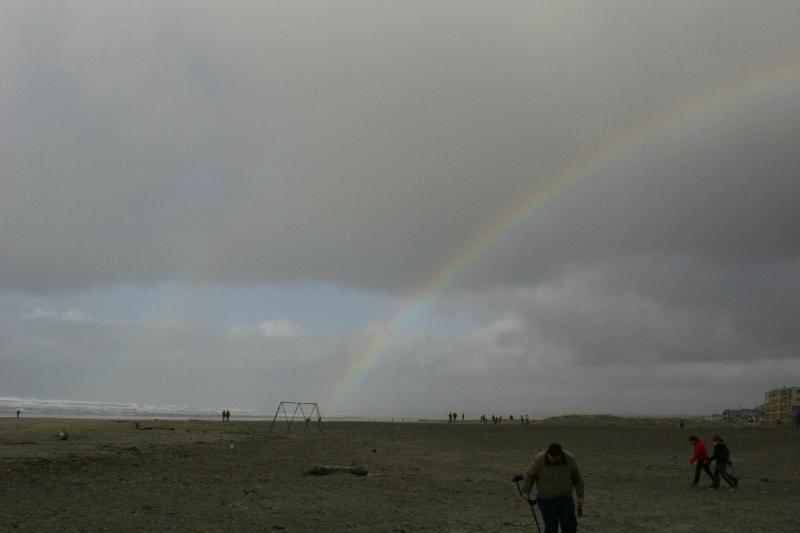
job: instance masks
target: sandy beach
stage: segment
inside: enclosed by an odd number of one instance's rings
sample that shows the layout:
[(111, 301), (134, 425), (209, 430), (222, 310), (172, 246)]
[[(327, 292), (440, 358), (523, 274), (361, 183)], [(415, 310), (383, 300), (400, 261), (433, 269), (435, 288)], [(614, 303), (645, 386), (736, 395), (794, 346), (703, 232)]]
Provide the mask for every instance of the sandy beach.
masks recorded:
[[(757, 531), (782, 532), (797, 531), (797, 491), (800, 486), (800, 431), (787, 426), (738, 427), (690, 420), (682, 431), (676, 419), (638, 419), (591, 416), (554, 418), (528, 425), (430, 422), (424, 423), (325, 422), (321, 431), (279, 425), (269, 434), (269, 422), (137, 420), (0, 419), (0, 529), (27, 531), (85, 530), (304, 531), (535, 531), (529, 508), (518, 500), (516, 486), (510, 480), (550, 441), (560, 441), (576, 458), (585, 478), (587, 501), (580, 531)], [(714, 432), (722, 434), (729, 446), (742, 487), (735, 493), (708, 490), (708, 479), (702, 479), (700, 488), (691, 488), (689, 433), (709, 441)], [(316, 466), (342, 467), (342, 471), (322, 476), (305, 474)]]

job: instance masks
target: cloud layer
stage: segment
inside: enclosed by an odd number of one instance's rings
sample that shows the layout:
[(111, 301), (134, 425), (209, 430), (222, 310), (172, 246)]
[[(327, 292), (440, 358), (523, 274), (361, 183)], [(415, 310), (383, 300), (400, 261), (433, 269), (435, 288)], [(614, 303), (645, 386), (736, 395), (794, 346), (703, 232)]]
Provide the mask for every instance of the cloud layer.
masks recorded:
[[(2, 286), (34, 291), (177, 279), (239, 283), (327, 281), (365, 289), (413, 288), (517, 199), (617, 132), (786, 59), (783, 50), (797, 49), (796, 14), (750, 6), (702, 4), (692, 16), (665, 8), (618, 5), (599, 11), (571, 6), (471, 6), (457, 13), (441, 6), (372, 4), (215, 7), (104, 5), (34, 7), (16, 4), (4, 20), (0, 106), (4, 125), (0, 245), (6, 251), (0, 274)], [(726, 260), (796, 258), (798, 226), (798, 86), (796, 77), (748, 98), (739, 99), (684, 126), (656, 134), (643, 145), (583, 177), (553, 208), (507, 239), (507, 247), (483, 261), (474, 281), (496, 285), (512, 277), (533, 283), (569, 262), (642, 251), (693, 254)], [(759, 37), (758, 45), (742, 49), (742, 33)]]

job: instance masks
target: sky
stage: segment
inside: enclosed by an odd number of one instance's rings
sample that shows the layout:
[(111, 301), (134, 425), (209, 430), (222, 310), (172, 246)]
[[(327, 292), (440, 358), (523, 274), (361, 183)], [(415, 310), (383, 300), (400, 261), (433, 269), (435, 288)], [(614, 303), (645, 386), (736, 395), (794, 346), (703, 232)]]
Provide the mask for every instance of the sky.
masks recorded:
[(285, 1), (50, 2), (3, 1), (0, 13), (0, 396), (274, 411), (279, 401), (318, 402), (324, 415), (439, 417), (452, 410), (471, 416), (530, 413), (705, 414), (760, 404), (767, 389), (800, 385), (800, 36), (800, 4), (789, 0), (669, 2)]

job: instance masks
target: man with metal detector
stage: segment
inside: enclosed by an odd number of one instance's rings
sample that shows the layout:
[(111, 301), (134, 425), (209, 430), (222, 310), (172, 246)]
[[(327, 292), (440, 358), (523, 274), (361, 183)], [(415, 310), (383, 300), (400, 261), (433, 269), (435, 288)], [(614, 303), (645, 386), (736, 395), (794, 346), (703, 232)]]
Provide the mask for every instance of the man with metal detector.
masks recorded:
[(527, 501), (531, 510), (538, 533), (541, 533), (541, 529), (535, 509), (536, 500), (526, 499), (523, 495), (519, 482), (525, 478), (521, 475), (517, 475), (511, 480), (516, 483), (520, 496), (524, 500), (522, 501)]
[[(522, 487), (518, 487), (522, 500), (530, 504), (536, 518), (533, 503), (537, 503), (545, 525), (545, 533), (558, 533), (559, 524), (563, 533), (576, 533), (577, 527), (576, 510), (575, 506), (577, 501), (578, 515), (582, 515), (584, 500), (584, 484), (581, 474), (573, 457), (564, 451), (559, 443), (551, 443), (548, 448), (537, 455), (534, 461), (526, 470), (522, 479), (524, 479)], [(531, 500), (530, 493), (535, 484), (536, 488), (536, 498)], [(578, 499), (573, 500), (573, 488)]]

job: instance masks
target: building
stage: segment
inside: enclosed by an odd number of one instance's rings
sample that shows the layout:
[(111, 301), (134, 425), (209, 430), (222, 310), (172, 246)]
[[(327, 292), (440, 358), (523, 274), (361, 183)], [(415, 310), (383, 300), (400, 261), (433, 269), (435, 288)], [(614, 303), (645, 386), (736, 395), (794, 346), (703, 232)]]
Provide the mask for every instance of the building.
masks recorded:
[(800, 408), (800, 387), (785, 387), (778, 389), (774, 389), (765, 393), (764, 417), (766, 421), (777, 423), (791, 423), (795, 412)]
[(764, 411), (762, 407), (751, 409), (741, 409), (733, 410), (727, 409), (722, 412), (722, 418), (724, 422), (731, 423), (760, 423), (764, 415)]

